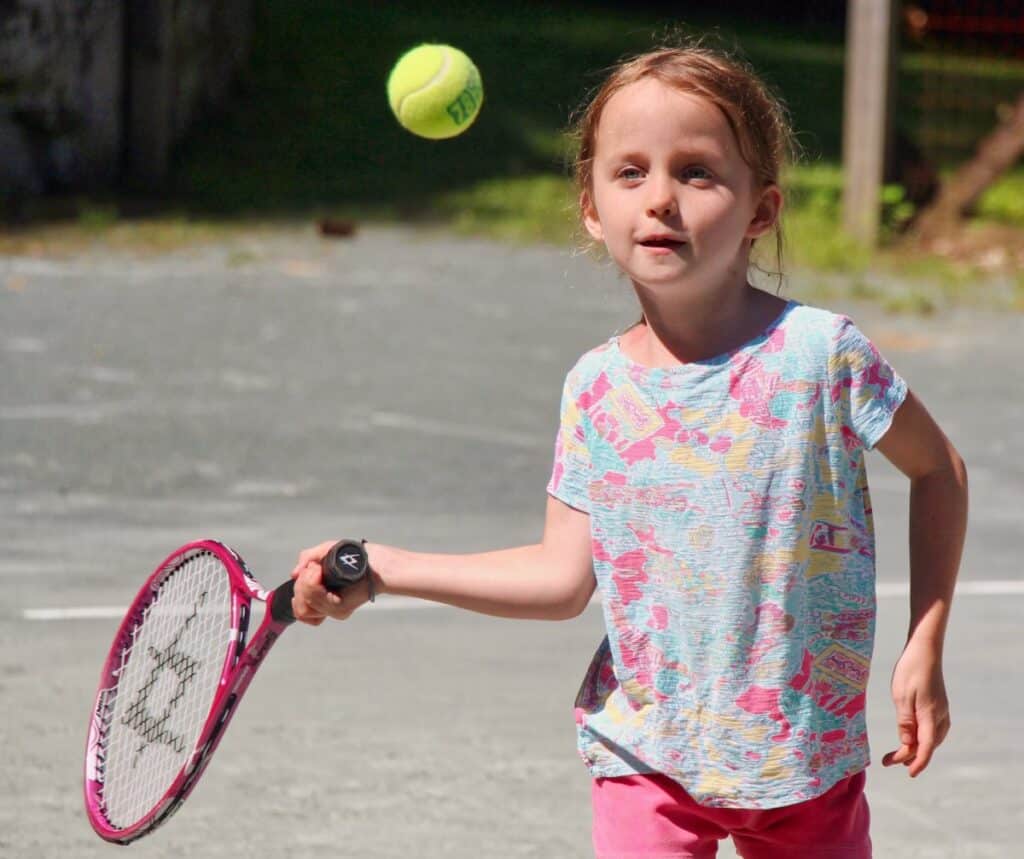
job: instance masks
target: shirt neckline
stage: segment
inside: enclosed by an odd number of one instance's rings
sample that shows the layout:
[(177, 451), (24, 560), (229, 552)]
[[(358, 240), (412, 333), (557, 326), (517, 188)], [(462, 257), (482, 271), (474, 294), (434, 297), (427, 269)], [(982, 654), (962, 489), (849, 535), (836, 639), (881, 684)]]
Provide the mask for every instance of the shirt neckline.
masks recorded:
[(788, 299), (785, 305), (771, 322), (757, 334), (732, 349), (714, 356), (696, 361), (683, 363), (668, 367), (651, 367), (635, 361), (627, 356), (623, 351), (620, 344), (621, 335), (614, 335), (609, 341), (611, 352), (616, 361), (623, 366), (634, 376), (657, 378), (681, 376), (697, 371), (702, 371), (715, 368), (727, 364), (730, 358), (737, 353), (758, 348), (767, 342), (773, 332), (781, 326), (793, 308), (797, 307), (800, 303), (794, 299)]

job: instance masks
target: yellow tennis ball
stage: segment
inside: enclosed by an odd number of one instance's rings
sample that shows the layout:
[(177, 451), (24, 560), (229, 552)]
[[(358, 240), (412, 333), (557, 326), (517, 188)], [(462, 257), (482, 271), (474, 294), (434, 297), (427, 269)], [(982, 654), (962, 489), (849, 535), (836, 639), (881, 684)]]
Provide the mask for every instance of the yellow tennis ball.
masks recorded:
[(412, 133), (428, 139), (441, 139), (453, 137), (465, 131), (478, 115), (483, 99), (482, 82), (477, 68), (466, 54), (452, 46), (440, 44), (422, 44), (405, 53), (394, 66), (388, 78), (387, 89), (390, 106), (400, 124)]

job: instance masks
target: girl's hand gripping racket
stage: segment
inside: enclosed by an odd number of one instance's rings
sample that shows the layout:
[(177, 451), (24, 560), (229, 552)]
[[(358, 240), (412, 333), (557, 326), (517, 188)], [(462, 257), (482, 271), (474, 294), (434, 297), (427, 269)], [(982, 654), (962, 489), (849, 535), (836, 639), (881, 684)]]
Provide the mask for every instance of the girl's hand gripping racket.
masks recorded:
[[(203, 540), (185, 545), (167, 557), (142, 587), (119, 627), (102, 671), (90, 725), (85, 760), (85, 802), (91, 826), (105, 840), (126, 844), (153, 831), (181, 805), (201, 776), (255, 672), (279, 636), (295, 620), (292, 611), (294, 580), (290, 579), (271, 592), (264, 589), (251, 574), (238, 554), (219, 541)], [(362, 542), (346, 540), (335, 545), (323, 560), (324, 585), (336, 593), (366, 577), (369, 566)], [(264, 619), (246, 647), (252, 599), (268, 603)]]

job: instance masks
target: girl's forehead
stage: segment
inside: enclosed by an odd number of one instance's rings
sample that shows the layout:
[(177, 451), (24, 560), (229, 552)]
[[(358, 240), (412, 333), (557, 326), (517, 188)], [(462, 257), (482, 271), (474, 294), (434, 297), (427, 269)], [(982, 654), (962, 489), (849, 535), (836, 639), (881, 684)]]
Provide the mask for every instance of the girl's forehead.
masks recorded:
[(706, 97), (681, 91), (654, 78), (645, 78), (639, 81), (626, 85), (611, 96), (602, 109), (596, 133), (598, 148), (632, 145), (646, 141), (669, 140), (677, 139), (689, 145), (698, 144), (717, 149), (723, 157), (739, 153), (730, 125), (720, 108)]

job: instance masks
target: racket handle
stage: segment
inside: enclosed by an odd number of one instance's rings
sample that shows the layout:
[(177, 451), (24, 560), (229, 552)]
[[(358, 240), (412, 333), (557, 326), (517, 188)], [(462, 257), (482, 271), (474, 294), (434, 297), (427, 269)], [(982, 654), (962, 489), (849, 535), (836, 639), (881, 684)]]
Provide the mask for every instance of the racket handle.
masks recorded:
[[(327, 590), (337, 593), (354, 584), (368, 574), (369, 567), (367, 553), (361, 541), (355, 540), (342, 540), (335, 544), (325, 556), (321, 563), (324, 585)], [(272, 618), (279, 623), (290, 624), (295, 621), (291, 603), (294, 593), (295, 579), (290, 579), (274, 590), (270, 598), (270, 610)], [(371, 600), (373, 595), (371, 582)]]
[(322, 562), (323, 581), (326, 588), (331, 591), (338, 592), (362, 579), (368, 572), (368, 556), (361, 540), (341, 540), (328, 551)]

